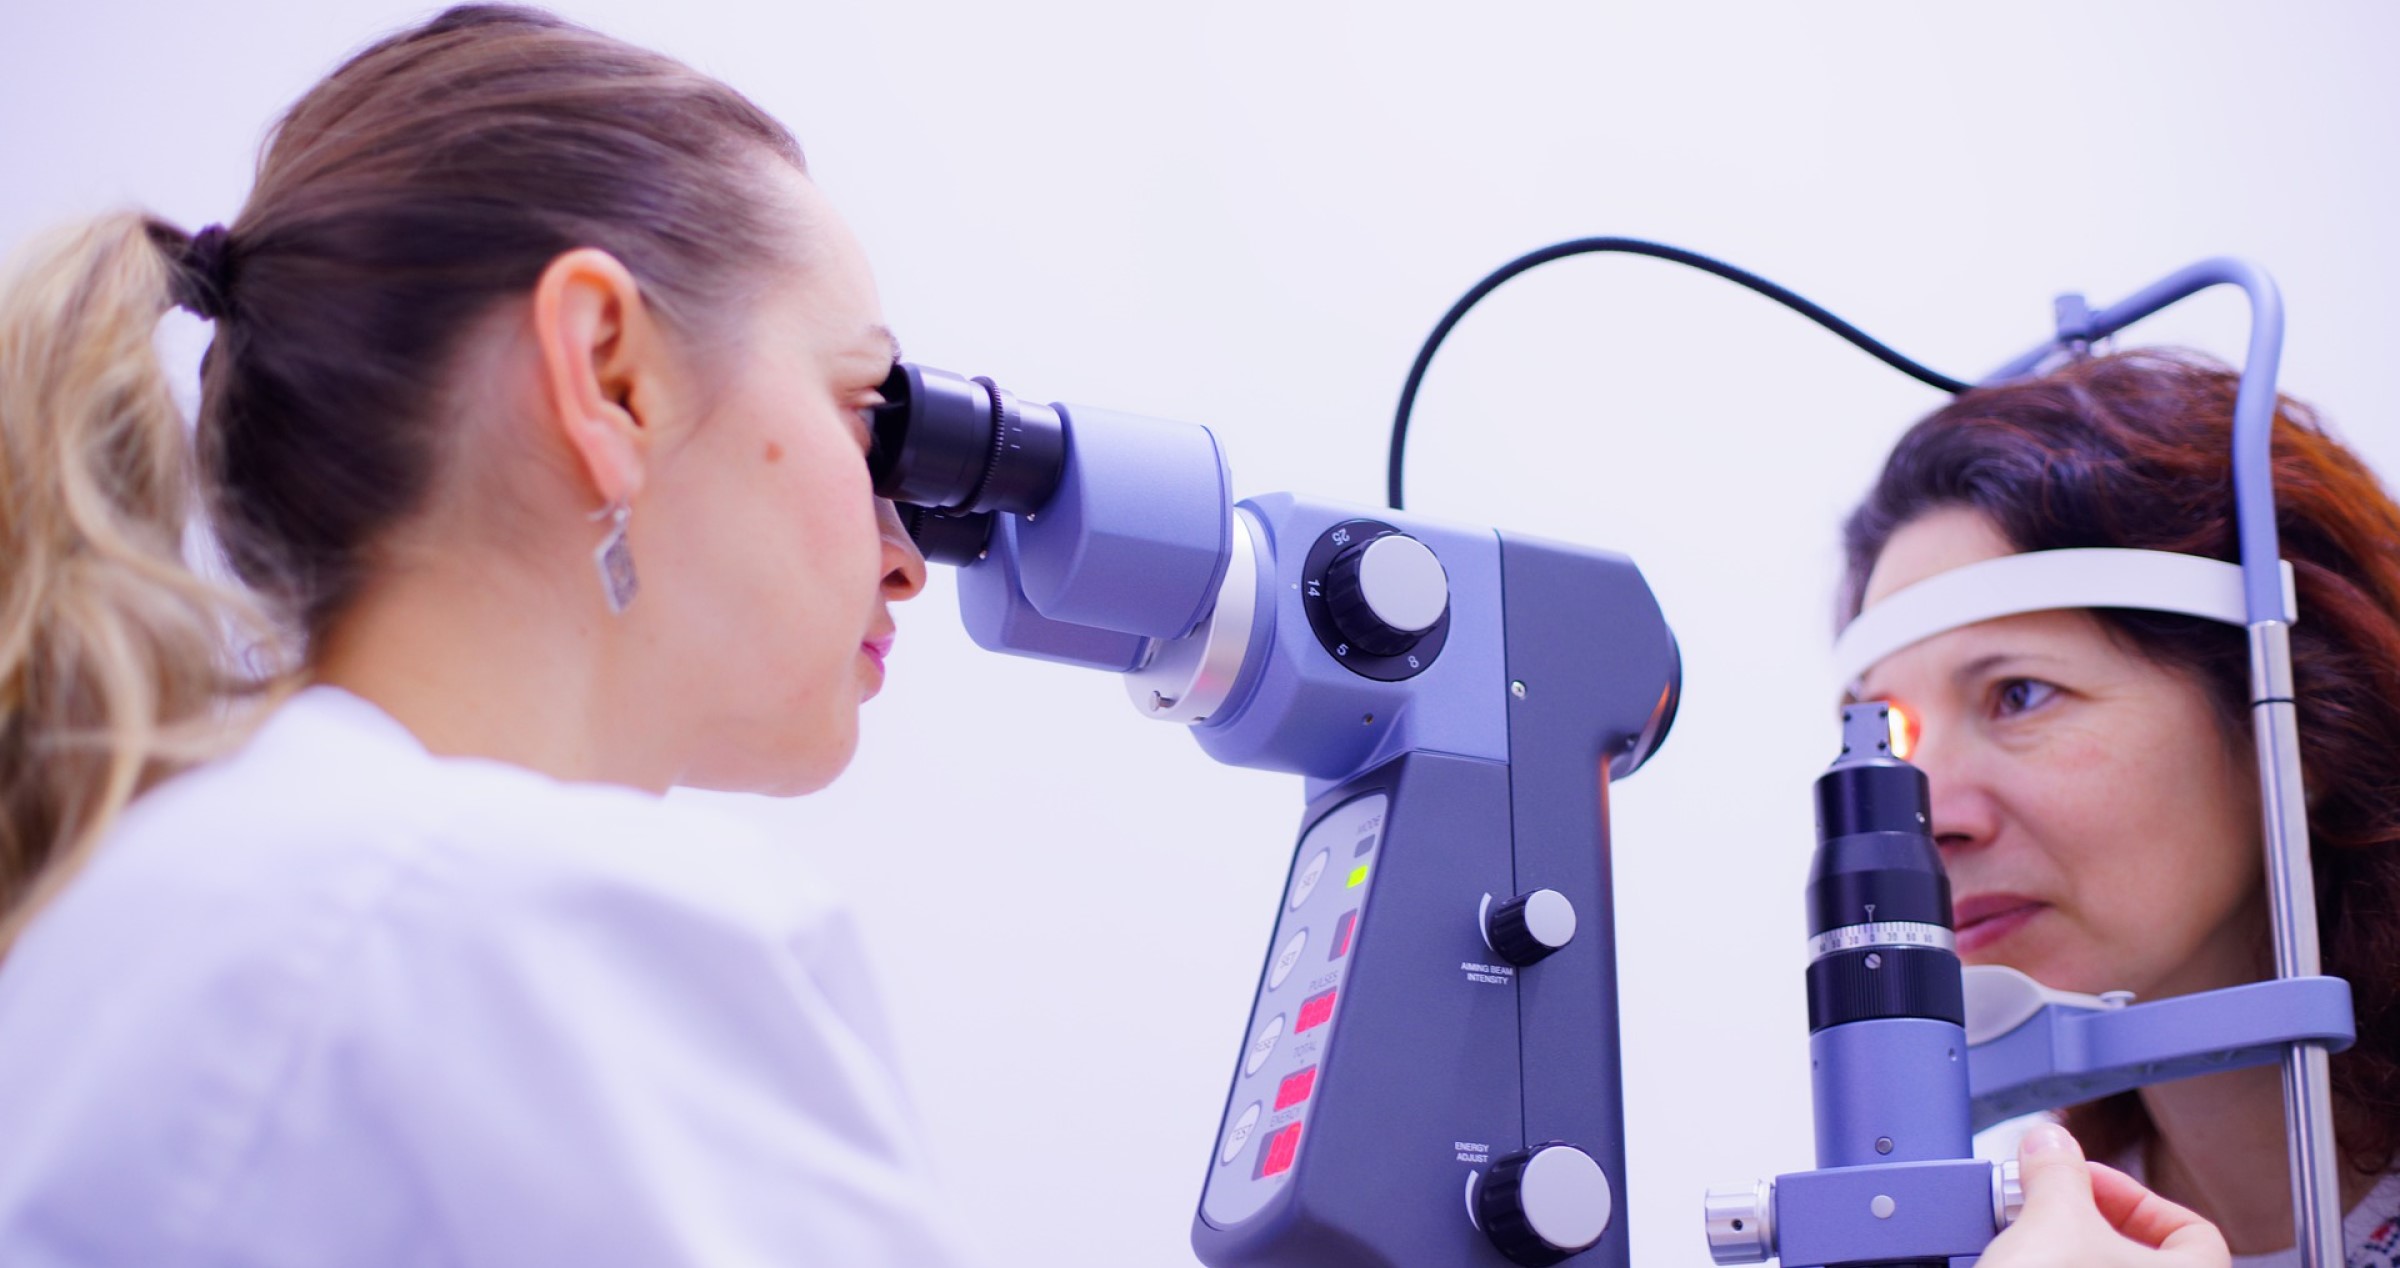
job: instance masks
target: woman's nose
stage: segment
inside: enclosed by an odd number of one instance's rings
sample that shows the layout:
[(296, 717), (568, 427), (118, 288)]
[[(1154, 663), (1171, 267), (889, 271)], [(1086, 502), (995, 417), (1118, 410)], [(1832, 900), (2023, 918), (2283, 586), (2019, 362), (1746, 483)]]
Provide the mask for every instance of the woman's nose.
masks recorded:
[(884, 594), (892, 601), (904, 601), (922, 592), (927, 580), (927, 565), (920, 550), (902, 522), (893, 503), (879, 498), (877, 508), (886, 572), (882, 584)]
[(1939, 735), (1929, 724), (1908, 759), (1925, 773), (1929, 784), (1932, 830), (1938, 845), (1946, 849), (1972, 847), (1991, 841), (1997, 826), (1996, 802), (1976, 773), (1971, 750), (1955, 735)]

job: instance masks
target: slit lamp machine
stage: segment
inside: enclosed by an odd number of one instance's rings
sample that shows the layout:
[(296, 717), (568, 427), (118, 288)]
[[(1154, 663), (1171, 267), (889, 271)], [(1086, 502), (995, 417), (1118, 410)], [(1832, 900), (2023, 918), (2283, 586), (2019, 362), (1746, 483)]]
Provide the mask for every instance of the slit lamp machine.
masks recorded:
[[(1674, 723), (1682, 672), (1674, 634), (1637, 566), (1608, 551), (1406, 514), (1399, 481), (1409, 410), (1436, 348), (1473, 304), (1519, 272), (1568, 255), (1615, 251), (1681, 262), (1769, 295), (1925, 383), (1965, 391), (1775, 284), (1692, 252), (1631, 239), (1594, 237), (1534, 251), (1487, 276), (1449, 311), (1415, 360), (1394, 426), (1388, 510), (1278, 492), (1236, 501), (1218, 441), (1203, 427), (1020, 398), (993, 382), (905, 363), (887, 381), (870, 460), (878, 493), (898, 502), (928, 559), (956, 565), (963, 622), (981, 647), (1121, 674), (1137, 714), (1183, 727), (1217, 761), (1301, 776), (1306, 806), (1219, 1122), (1203, 1158), (1191, 1244), (1211, 1268), (1451, 1268), (1629, 1263), (1608, 790), (1655, 755)], [(2010, 1117), (2208, 1071), (2281, 1062), (2299, 1250), (2307, 1268), (2342, 1264), (2326, 1056), (2354, 1038), (2348, 984), (2321, 975), (2287, 631), (2298, 615), (2278, 547), (2268, 455), (2283, 321), (2276, 287), (2247, 262), (2197, 263), (2103, 310), (2063, 296), (2054, 335), (1985, 380), (2017, 379), (2207, 287), (2236, 286), (2249, 297), (2251, 325), (2233, 433), (2241, 563), (2154, 552), (2068, 549), (2007, 556), (1933, 576), (1870, 607), (1842, 634), (1835, 655), (1845, 683), (1891, 652), (1948, 629), (2021, 612), (2098, 606), (2182, 612), (2246, 629), (2276, 968), (2273, 980), (2155, 1002), (2061, 994), (2001, 967), (1961, 971), (1923, 773), (1894, 754), (1884, 705), (1845, 709), (1839, 755), (1816, 781), (1816, 848), (1804, 902), (1816, 1168), (1707, 1193), (1702, 1232), (1718, 1264), (1952, 1265), (1970, 1262), (2017, 1214), (2015, 1167), (1974, 1158), (1971, 1132)]]

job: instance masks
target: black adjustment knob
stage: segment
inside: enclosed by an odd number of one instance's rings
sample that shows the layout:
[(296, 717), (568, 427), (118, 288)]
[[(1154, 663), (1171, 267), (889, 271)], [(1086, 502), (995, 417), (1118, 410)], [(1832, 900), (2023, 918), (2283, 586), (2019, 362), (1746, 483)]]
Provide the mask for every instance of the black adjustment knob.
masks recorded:
[(1568, 1144), (1551, 1142), (1499, 1158), (1482, 1177), (1474, 1198), (1477, 1222), (1503, 1256), (1528, 1268), (1546, 1268), (1595, 1245), (1609, 1226), (1613, 1213), (1613, 1196), (1607, 1174), (1591, 1156)]
[(1485, 921), (1485, 936), (1492, 949), (1518, 966), (1530, 965), (1567, 946), (1577, 929), (1577, 914), (1570, 900), (1554, 889), (1540, 889), (1509, 899), (1490, 908)]
[(994, 512), (964, 514), (950, 513), (922, 506), (899, 504), (898, 508), (903, 524), (927, 561), (960, 566), (973, 564), (985, 554), (993, 528)]
[(1388, 533), (1346, 548), (1332, 560), (1326, 574), (1325, 595), (1333, 624), (1349, 645), (1372, 656), (1395, 656), (1410, 650), (1439, 622), (1448, 605), (1447, 576), (1439, 561), (1424, 543), (1402, 533)]

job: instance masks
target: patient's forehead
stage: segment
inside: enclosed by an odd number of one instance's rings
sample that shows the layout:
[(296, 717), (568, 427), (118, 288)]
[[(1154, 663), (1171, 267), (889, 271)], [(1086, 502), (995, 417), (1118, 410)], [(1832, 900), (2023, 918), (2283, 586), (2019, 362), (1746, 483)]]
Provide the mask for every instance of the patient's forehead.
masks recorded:
[(1892, 534), (1874, 565), (1864, 593), (1864, 605), (1870, 607), (1891, 594), (1930, 577), (1966, 565), (2011, 554), (2018, 553), (1987, 515), (1965, 506), (1940, 507), (1912, 519)]

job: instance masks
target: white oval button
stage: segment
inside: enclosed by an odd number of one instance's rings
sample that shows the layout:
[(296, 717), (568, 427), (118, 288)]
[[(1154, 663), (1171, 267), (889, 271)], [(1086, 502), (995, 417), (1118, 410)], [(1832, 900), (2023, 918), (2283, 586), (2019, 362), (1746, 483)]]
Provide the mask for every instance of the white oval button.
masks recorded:
[(1261, 1102), (1252, 1102), (1229, 1129), (1220, 1154), (1220, 1165), (1230, 1164), (1238, 1155), (1251, 1136), (1261, 1115), (1263, 1106)]
[(1306, 902), (1322, 877), (1330, 861), (1330, 850), (1320, 850), (1301, 870), (1294, 880), (1292, 892), (1288, 905), (1290, 910), (1296, 910)]
[(1283, 1032), (1285, 1025), (1285, 1016), (1279, 1013), (1263, 1027), (1248, 1049), (1244, 1062), (1244, 1076), (1255, 1074), (1273, 1051)]
[(1270, 990), (1280, 987), (1299, 961), (1308, 941), (1308, 932), (1304, 927), (1288, 941), (1271, 966), (1268, 984)]

